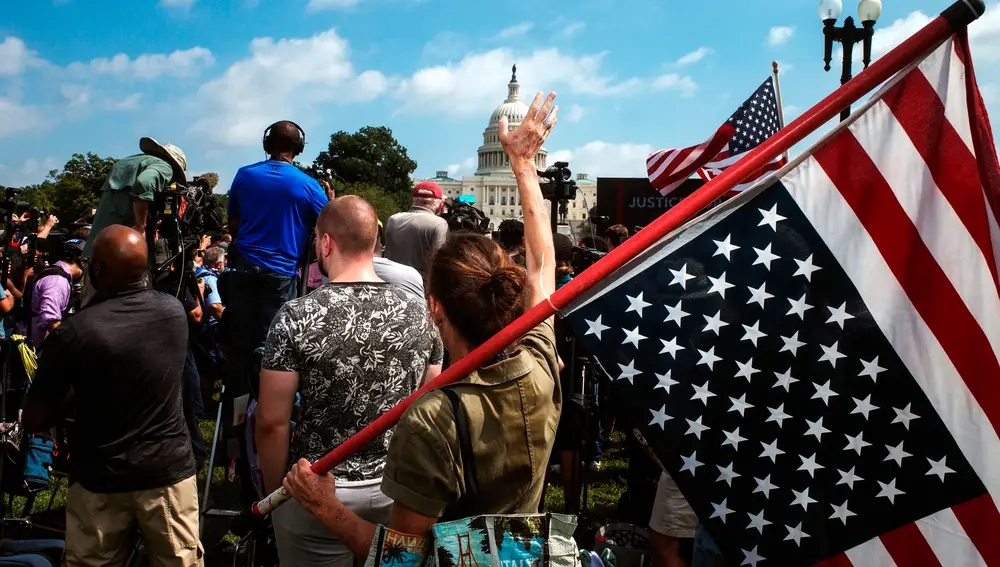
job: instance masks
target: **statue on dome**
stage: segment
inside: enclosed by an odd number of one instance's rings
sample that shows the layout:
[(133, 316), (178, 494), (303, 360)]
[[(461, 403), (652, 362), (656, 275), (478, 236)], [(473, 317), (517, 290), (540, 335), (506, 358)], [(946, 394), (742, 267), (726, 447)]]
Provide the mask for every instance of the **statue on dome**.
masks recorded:
[(516, 83), (516, 65), (515, 63), (512, 67), (512, 77), (511, 81), (512, 83)]

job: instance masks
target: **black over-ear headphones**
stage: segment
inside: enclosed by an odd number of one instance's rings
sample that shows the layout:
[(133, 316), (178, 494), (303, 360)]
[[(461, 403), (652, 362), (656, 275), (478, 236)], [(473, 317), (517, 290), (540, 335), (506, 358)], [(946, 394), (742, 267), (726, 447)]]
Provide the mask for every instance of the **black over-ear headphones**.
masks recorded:
[[(299, 138), (296, 143), (295, 150), (296, 155), (303, 153), (305, 144), (305, 134), (303, 129), (297, 124), (291, 121), (287, 121), (297, 128), (299, 132)], [(270, 132), (277, 122), (267, 127), (262, 138), (262, 143), (264, 151), (269, 155), (273, 153), (270, 148)]]

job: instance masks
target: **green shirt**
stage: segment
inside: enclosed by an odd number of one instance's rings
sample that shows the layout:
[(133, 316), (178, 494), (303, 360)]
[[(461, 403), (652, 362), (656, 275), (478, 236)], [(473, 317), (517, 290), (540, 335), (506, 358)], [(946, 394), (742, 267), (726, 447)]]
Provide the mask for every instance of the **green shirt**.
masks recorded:
[[(467, 416), (479, 487), (479, 501), (468, 503), (468, 514), (494, 514), (537, 513), (562, 404), (557, 357), (553, 324), (550, 318), (525, 335), (510, 358), (481, 368), (453, 386), (463, 404)], [(404, 414), (392, 434), (381, 486), (382, 491), (395, 501), (425, 516), (441, 518), (450, 504), (456, 503), (464, 492), (464, 476), (453, 411), (446, 397), (438, 390), (423, 394)]]
[(83, 254), (83, 258), (90, 258), (93, 241), (101, 230), (111, 225), (118, 224), (132, 227), (135, 223), (132, 205), (134, 200), (154, 201), (157, 194), (171, 182), (173, 175), (173, 168), (168, 162), (160, 158), (143, 154), (123, 158), (116, 162), (102, 188), (102, 193), (90, 234), (87, 240)]

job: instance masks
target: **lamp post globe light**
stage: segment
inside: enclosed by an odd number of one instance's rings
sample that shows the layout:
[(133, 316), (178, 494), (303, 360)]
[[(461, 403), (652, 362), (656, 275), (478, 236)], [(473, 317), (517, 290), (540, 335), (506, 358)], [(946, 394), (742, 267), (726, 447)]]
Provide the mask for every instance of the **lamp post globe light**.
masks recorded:
[[(855, 44), (863, 43), (863, 62), (865, 69), (870, 65), (874, 26), (882, 11), (882, 0), (860, 0), (858, 7), (858, 17), (862, 24), (860, 28), (856, 26), (853, 17), (847, 17), (841, 27), (835, 26), (843, 10), (842, 0), (820, 0), (819, 7), (820, 17), (824, 24), (825, 50), (825, 70), (829, 71), (831, 67), (834, 43), (840, 43), (843, 47), (843, 61), (841, 85), (845, 84), (852, 79), (853, 49)], [(841, 113), (841, 120), (846, 120), (850, 114), (850, 106)]]

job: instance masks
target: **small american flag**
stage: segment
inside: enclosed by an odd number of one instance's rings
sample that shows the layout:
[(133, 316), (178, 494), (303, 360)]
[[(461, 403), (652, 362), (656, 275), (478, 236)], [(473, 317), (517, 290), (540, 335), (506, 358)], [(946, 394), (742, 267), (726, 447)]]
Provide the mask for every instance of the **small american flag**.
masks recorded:
[[(776, 133), (782, 127), (773, 77), (769, 77), (716, 132), (708, 141), (697, 146), (680, 149), (661, 150), (653, 153), (647, 158), (647, 171), (651, 184), (665, 196), (696, 174), (708, 181), (736, 162), (746, 153), (755, 148)], [(765, 174), (775, 171), (784, 165), (783, 160), (779, 158), (733, 191), (743, 190)]]
[(1000, 298), (997, 281), (1000, 169), (971, 64), (966, 35), (960, 34), (895, 79), (852, 121), (841, 126), (772, 182), (759, 184), (653, 246), (572, 303), (567, 319), (613, 381), (612, 398), (635, 422), (730, 564), (755, 567), (1000, 566)]

